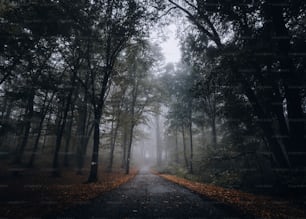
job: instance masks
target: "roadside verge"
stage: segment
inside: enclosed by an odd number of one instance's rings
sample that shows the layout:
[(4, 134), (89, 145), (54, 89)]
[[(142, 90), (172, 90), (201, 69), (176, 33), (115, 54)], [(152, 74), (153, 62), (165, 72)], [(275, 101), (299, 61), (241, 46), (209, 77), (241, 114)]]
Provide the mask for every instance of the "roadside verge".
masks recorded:
[(128, 176), (122, 172), (115, 172), (111, 173), (103, 172), (100, 176), (101, 180), (99, 182), (86, 184), (82, 183), (84, 177), (73, 174), (70, 174), (65, 177), (56, 179), (50, 178), (48, 183), (44, 182), (40, 183), (38, 179), (35, 183), (31, 183), (31, 178), (25, 181), (21, 181), (13, 187), (9, 185), (6, 191), (2, 191), (3, 195), (6, 197), (7, 201), (2, 201), (0, 207), (1, 217), (6, 218), (40, 218), (51, 213), (51, 214), (55, 214), (69, 208), (89, 203), (93, 199), (102, 195), (106, 192), (115, 189), (133, 179), (137, 174), (139, 170), (133, 169)]
[(271, 219), (282, 219), (295, 218), (304, 219), (306, 218), (306, 214), (305, 210), (301, 209), (291, 206), (289, 202), (285, 200), (276, 200), (270, 197), (266, 196), (255, 195), (250, 193), (243, 192), (235, 189), (228, 189), (217, 186), (212, 185), (203, 183), (195, 182), (182, 178), (173, 175), (161, 174), (153, 171), (151, 172), (167, 180), (187, 188), (193, 191), (209, 198), (210, 199), (218, 201), (227, 205), (235, 208), (245, 213), (246, 214), (250, 214), (256, 217)]

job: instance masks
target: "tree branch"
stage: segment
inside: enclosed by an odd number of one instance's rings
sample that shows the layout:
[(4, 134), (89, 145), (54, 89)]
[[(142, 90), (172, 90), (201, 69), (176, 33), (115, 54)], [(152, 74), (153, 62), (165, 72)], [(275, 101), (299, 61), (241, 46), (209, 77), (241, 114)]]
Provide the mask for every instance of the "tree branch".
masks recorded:
[[(203, 17), (205, 21), (212, 31), (212, 33), (207, 30), (197, 19), (192, 13), (185, 8), (180, 5), (176, 3), (172, 0), (168, 0), (169, 2), (182, 11), (187, 14), (187, 18), (195, 25), (199, 28), (199, 30), (203, 32), (205, 34), (213, 41), (214, 41), (218, 48), (222, 48), (223, 46), (221, 42), (220, 38), (216, 30), (211, 22), (207, 16), (205, 16)], [(185, 0), (186, 4), (187, 4), (196, 9), (198, 8), (192, 4), (186, 0)]]

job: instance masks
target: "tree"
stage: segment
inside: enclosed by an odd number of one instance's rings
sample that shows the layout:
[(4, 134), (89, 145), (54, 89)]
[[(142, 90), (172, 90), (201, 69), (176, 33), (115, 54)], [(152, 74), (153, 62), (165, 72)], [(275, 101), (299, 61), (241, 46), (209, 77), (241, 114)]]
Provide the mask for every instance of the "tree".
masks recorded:
[[(295, 19), (299, 19), (295, 13), (306, 6), (300, 1), (294, 4), (284, 1), (286, 7), (276, 7), (275, 1), (259, 1), (255, 3), (242, 5), (234, 1), (229, 1), (225, 3), (218, 2), (213, 4), (209, 1), (182, 1), (182, 5), (176, 1), (168, 0), (172, 5), (184, 12), (197, 29), (213, 43), (210, 53), (221, 58), (223, 67), (227, 68), (229, 74), (226, 75), (228, 79), (235, 79), (234, 84), (241, 87), (239, 91), (247, 97), (252, 106), (258, 124), (262, 129), (277, 165), (281, 167), (305, 166), (303, 156), (305, 148), (302, 137), (304, 130), (304, 126), (301, 97), (303, 90), (301, 85), (302, 79), (298, 65), (292, 64), (297, 60), (287, 55), (297, 50), (294, 46), (300, 41), (293, 38), (294, 31), (289, 24)], [(285, 138), (274, 138), (270, 136), (289, 136), (289, 141)], [(279, 129), (275, 128), (272, 121), (277, 121)], [(299, 24), (296, 23), (292, 25), (298, 28)], [(271, 107), (271, 103), (278, 103)], [(226, 33), (230, 38), (225, 38)], [(250, 67), (245, 70), (246, 65)], [(251, 54), (258, 54), (257, 57)], [(272, 72), (279, 72), (277, 75)]]
[[(112, 95), (110, 99), (110, 110), (109, 114), (111, 115), (110, 121), (111, 120), (110, 142), (110, 156), (108, 168), (108, 171), (112, 171), (114, 156), (115, 147), (117, 140), (119, 130), (123, 123), (125, 122), (124, 115), (123, 115), (126, 110), (124, 110), (124, 105), (126, 101), (126, 97), (127, 98), (125, 94), (128, 88), (128, 83), (125, 83), (125, 75), (120, 75), (118, 74), (114, 79), (114, 83), (112, 91)], [(122, 132), (126, 133), (125, 128)], [(124, 146), (127, 144), (123, 142)], [(126, 139), (122, 140), (126, 142)]]
[(100, 121), (108, 92), (116, 61), (120, 53), (130, 38), (140, 33), (142, 31), (138, 27), (144, 13), (143, 9), (135, 1), (108, 1), (98, 2), (98, 1), (93, 4), (89, 4), (86, 10), (88, 10), (88, 16), (95, 18), (89, 22), (93, 26), (87, 25), (83, 33), (83, 37), (87, 39), (86, 43), (85, 58), (87, 65), (87, 70), (90, 75), (89, 80), (90, 87), (88, 93), (93, 108), (94, 120), (94, 137), (92, 158), (90, 174), (87, 182), (93, 182), (97, 181), (100, 131)]
[[(68, 164), (68, 155), (72, 151), (71, 140), (76, 136), (79, 140), (76, 148), (78, 172), (83, 168), (87, 145), (93, 131), (93, 150), (90, 175), (88, 181), (92, 182), (97, 180), (99, 140), (101, 120), (106, 103), (106, 99), (114, 76), (118, 71), (116, 64), (128, 42), (135, 39), (144, 37), (144, 33), (151, 23), (157, 20), (155, 15), (158, 11), (149, 9), (156, 2), (142, 1), (114, 1), (110, 0), (96, 1), (48, 1), (40, 2), (13, 3), (6, 2), (1, 4), (1, 18), (5, 21), (1, 27), (3, 41), (1, 45), (0, 56), (1, 61), (4, 65), (4, 74), (0, 76), (1, 93), (4, 97), (1, 101), (1, 138), (7, 137), (8, 133), (7, 125), (11, 123), (11, 129), (23, 139), (18, 145), (15, 161), (19, 163), (22, 159), (27, 143), (33, 135), (37, 134), (30, 158), (29, 165), (33, 165), (40, 142), (40, 136), (44, 131), (44, 147), (48, 135), (56, 135), (56, 141), (54, 147), (50, 148), (53, 152), (53, 163), (54, 175), (60, 175), (60, 153), (62, 149), (63, 140), (65, 137), (65, 150), (64, 165)], [(37, 129), (32, 118), (40, 117)], [(116, 135), (114, 130), (112, 145), (115, 145)], [(47, 126), (49, 130), (42, 130)], [(22, 129), (18, 129), (21, 123)]]
[(140, 43), (137, 45), (132, 45), (127, 51), (127, 60), (130, 64), (127, 70), (129, 77), (131, 87), (127, 95), (130, 96), (128, 110), (129, 119), (128, 124), (129, 129), (128, 140), (128, 145), (126, 155), (126, 173), (128, 174), (130, 170), (131, 151), (132, 147), (134, 129), (139, 123), (144, 121), (144, 114), (152, 111), (156, 108), (155, 106), (158, 99), (158, 95), (154, 95), (154, 90), (156, 90), (154, 84), (150, 84), (149, 80), (150, 76), (149, 73), (152, 68), (154, 64), (158, 59), (160, 55), (156, 47), (151, 46), (147, 43)]
[[(180, 130), (182, 134), (184, 158), (186, 167), (190, 173), (193, 173), (193, 133), (192, 129), (193, 119), (193, 114), (194, 98), (192, 92), (194, 84), (193, 77), (190, 70), (185, 66), (180, 66), (180, 67), (173, 78), (174, 86), (170, 90), (172, 98), (172, 103), (170, 106), (169, 112), (167, 118), (170, 124), (170, 129)], [(189, 157), (187, 154), (187, 148), (185, 130), (186, 129), (188, 130), (189, 138)]]

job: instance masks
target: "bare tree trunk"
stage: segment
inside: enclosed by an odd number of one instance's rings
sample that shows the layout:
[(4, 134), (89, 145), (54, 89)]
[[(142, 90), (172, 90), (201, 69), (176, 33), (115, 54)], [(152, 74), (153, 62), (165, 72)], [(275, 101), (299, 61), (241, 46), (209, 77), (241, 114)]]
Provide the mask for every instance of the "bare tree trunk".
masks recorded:
[(73, 111), (67, 127), (66, 139), (65, 146), (64, 162), (64, 166), (67, 167), (69, 167), (69, 152), (70, 154), (69, 149), (70, 143), (72, 130), (73, 120)]
[[(291, 38), (289, 30), (286, 24), (286, 20), (284, 16), (283, 9), (271, 6), (274, 4), (266, 4), (270, 6), (265, 7), (265, 14), (267, 19), (271, 20), (271, 24), (270, 28), (274, 31), (276, 36), (283, 36), (278, 38), (276, 42), (276, 46), (280, 56), (279, 60), (281, 69), (287, 70), (281, 72), (281, 76), (283, 83), (284, 95), (286, 99), (287, 110), (289, 129), (289, 135), (290, 141), (287, 141), (286, 150), (287, 148), (289, 160), (292, 167), (306, 167), (306, 149), (305, 145), (306, 141), (304, 134), (305, 134), (305, 126), (304, 115), (302, 107), (302, 99), (301, 95), (303, 91), (303, 78), (301, 73), (295, 69), (293, 58), (289, 55), (292, 47), (290, 40)], [(267, 3), (274, 3), (275, 1), (271, 0)]]
[(188, 169), (188, 163), (187, 152), (186, 143), (185, 134), (185, 130), (183, 126), (182, 127), (182, 131), (183, 145), (184, 159), (186, 168)]
[(88, 182), (96, 182), (98, 179), (98, 165), (99, 153), (100, 135), (100, 126), (101, 112), (99, 109), (98, 112), (95, 112), (94, 131), (94, 137), (92, 157), (91, 161), (91, 165), (90, 174), (88, 178)]
[(192, 123), (190, 120), (189, 127), (190, 145), (190, 152), (189, 167), (189, 173), (193, 174), (193, 140), (192, 127)]
[(244, 86), (243, 87), (248, 98), (250, 103), (251, 103), (254, 110), (254, 112), (262, 122), (258, 122), (259, 126), (265, 131), (263, 132), (271, 150), (273, 154), (271, 157), (273, 161), (277, 166), (282, 168), (286, 168), (290, 167), (290, 163), (288, 157), (288, 155), (282, 145), (272, 136), (275, 136), (275, 130), (273, 130), (272, 126), (272, 122), (270, 122), (270, 120), (272, 121), (272, 117), (266, 113), (265, 112), (265, 111), (261, 106), (254, 92), (248, 85), (247, 81), (243, 81)]
[(217, 144), (217, 138), (216, 125), (216, 121), (214, 115), (211, 122), (212, 132), (212, 142), (215, 147)]
[(124, 127), (123, 134), (122, 149), (123, 148), (122, 165), (122, 168), (125, 168), (126, 166), (127, 149), (128, 139), (127, 126), (125, 123)]
[[(4, 124), (8, 123), (9, 121), (10, 116), (13, 106), (14, 105), (10, 102), (9, 104), (7, 98), (8, 97), (4, 96), (4, 101), (1, 113), (1, 119), (0, 121), (4, 122)], [(4, 135), (0, 135), (0, 148), (2, 145), (6, 140), (8, 136), (5, 132)]]
[(24, 134), (20, 146), (18, 147), (16, 157), (14, 163), (19, 164), (22, 162), (22, 158), (24, 153), (25, 148), (27, 144), (30, 130), (31, 126), (31, 120), (33, 116), (34, 108), (34, 103), (35, 91), (33, 90), (31, 90), (29, 94), (29, 96), (27, 106), (25, 121)]
[(66, 104), (65, 109), (63, 113), (63, 118), (60, 119), (59, 124), (59, 129), (58, 127), (56, 142), (54, 155), (53, 160), (53, 165), (52, 163), (53, 170), (52, 175), (56, 177), (59, 176), (60, 176), (59, 163), (59, 153), (61, 145), (62, 138), (66, 124), (68, 114), (71, 103), (72, 96), (73, 92), (73, 89), (71, 89), (68, 95)]
[(34, 160), (35, 160), (38, 147), (39, 143), (39, 141), (41, 134), (43, 124), (45, 117), (45, 115), (41, 115), (43, 116), (41, 117), (38, 129), (37, 137), (36, 137), (33, 149), (30, 160), (29, 159), (28, 167), (32, 168), (34, 164)]
[(130, 172), (130, 164), (131, 156), (131, 152), (133, 137), (134, 126), (133, 121), (130, 128), (129, 137), (129, 142), (127, 152), (126, 167), (126, 172), (124, 173), (129, 174)]
[(78, 174), (82, 174), (82, 169), (84, 165), (84, 158), (86, 150), (85, 143), (86, 139), (85, 133), (85, 129), (87, 118), (87, 108), (86, 104), (82, 104), (79, 108), (80, 110), (78, 111), (79, 115), (77, 131), (77, 139), (76, 156), (77, 172)]
[(162, 151), (161, 146), (160, 131), (159, 116), (157, 113), (155, 117), (156, 129), (156, 148), (157, 152), (156, 150), (157, 160), (157, 165), (160, 166), (162, 161)]
[(120, 123), (118, 117), (115, 128), (113, 128), (113, 120), (112, 123), (112, 129), (111, 142), (110, 155), (110, 159), (108, 169), (108, 171), (112, 172), (110, 171), (112, 171), (114, 155), (115, 146), (117, 137), (117, 135)]
[[(130, 166), (131, 152), (133, 137), (133, 133), (135, 125), (135, 110), (136, 102), (138, 94), (138, 85), (136, 77), (136, 75), (132, 75), (134, 79), (133, 82), (132, 96), (130, 122), (129, 140), (127, 152), (126, 170), (126, 174), (129, 174), (130, 170)], [(134, 72), (132, 73), (135, 73), (135, 69), (133, 70)], [(136, 65), (132, 66), (135, 67), (135, 66)]]
[(46, 123), (45, 127), (46, 125), (46, 129), (43, 137), (43, 143), (41, 147), (41, 151), (44, 151), (44, 147), (45, 149), (48, 133), (48, 131), (47, 130), (50, 124), (52, 115), (51, 116), (51, 111), (47, 119)]
[(91, 134), (92, 136), (92, 132), (94, 129), (94, 125), (92, 125), (90, 129), (86, 135), (87, 136), (82, 136), (81, 144), (78, 152), (76, 152), (80, 154), (79, 155), (77, 162), (77, 166), (78, 170), (77, 169), (77, 174), (82, 174), (82, 170), (84, 166), (85, 156), (86, 158), (86, 153), (88, 145), (90, 138)]
[(178, 165), (179, 161), (179, 156), (178, 141), (178, 132), (177, 134), (178, 130), (176, 128), (175, 133), (175, 160)]
[(58, 121), (56, 136), (55, 149), (53, 157), (53, 161), (52, 166), (53, 168), (52, 175), (55, 177), (61, 176), (60, 175), (58, 164), (58, 159), (61, 143), (62, 136), (64, 129), (63, 127), (62, 129), (63, 117), (62, 112), (58, 112), (58, 114), (59, 114), (57, 119)]

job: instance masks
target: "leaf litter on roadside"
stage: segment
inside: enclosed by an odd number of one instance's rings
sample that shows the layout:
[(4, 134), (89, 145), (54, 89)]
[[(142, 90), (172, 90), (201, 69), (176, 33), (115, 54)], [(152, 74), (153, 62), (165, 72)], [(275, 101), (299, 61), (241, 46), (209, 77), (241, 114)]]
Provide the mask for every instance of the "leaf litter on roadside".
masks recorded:
[(172, 175), (154, 173), (168, 180), (178, 184), (212, 199), (233, 207), (247, 214), (253, 215), (257, 217), (271, 219), (284, 219), (293, 218), (306, 219), (306, 213), (304, 209), (297, 208), (290, 205), (289, 201), (283, 200), (276, 200), (270, 197), (266, 196), (255, 195), (250, 193), (243, 192), (235, 189), (228, 189), (213, 185), (195, 182), (182, 178)]
[(5, 193), (6, 197), (11, 197), (12, 201), (3, 202), (0, 206), (1, 217), (13, 218), (36, 217), (40, 217), (51, 212), (59, 212), (65, 209), (76, 205), (89, 203), (90, 200), (106, 192), (114, 189), (125, 183), (131, 179), (137, 174), (137, 170), (132, 170), (128, 176), (122, 172), (107, 173), (103, 172), (100, 177), (102, 179), (96, 183), (91, 183), (87, 184), (83, 183), (85, 178), (81, 176), (78, 176), (72, 173), (62, 178), (50, 178), (51, 182), (47, 183), (44, 179), (27, 179), (36, 182), (34, 183), (40, 186), (24, 186), (27, 182), (20, 181), (20, 183), (9, 189)]

